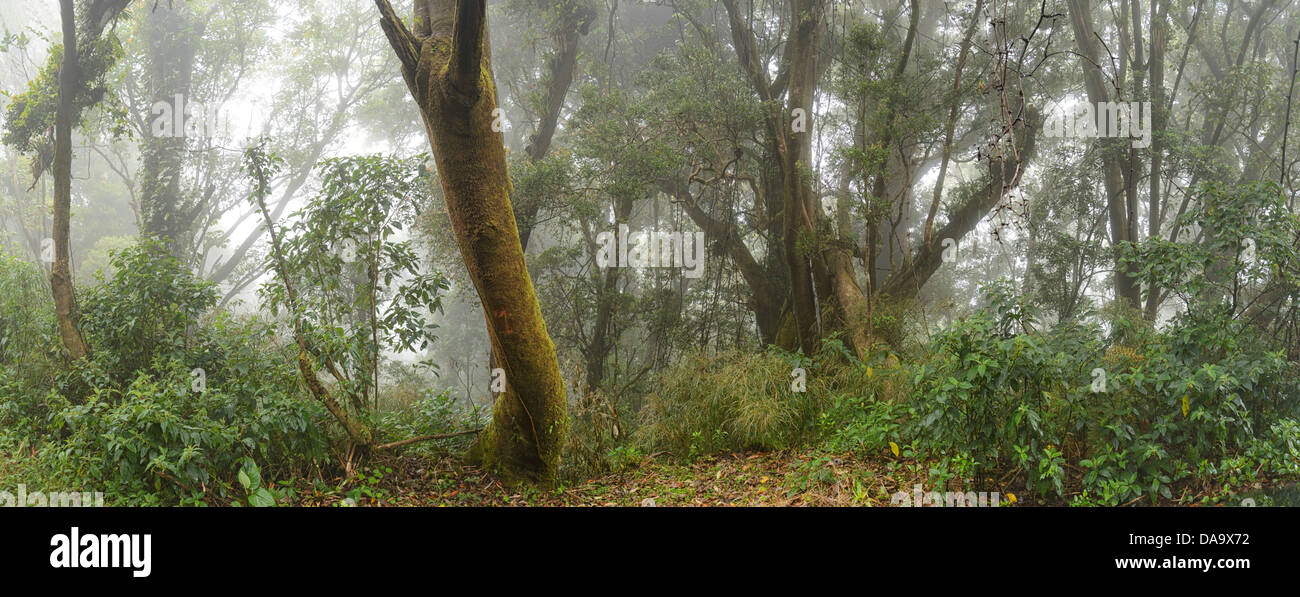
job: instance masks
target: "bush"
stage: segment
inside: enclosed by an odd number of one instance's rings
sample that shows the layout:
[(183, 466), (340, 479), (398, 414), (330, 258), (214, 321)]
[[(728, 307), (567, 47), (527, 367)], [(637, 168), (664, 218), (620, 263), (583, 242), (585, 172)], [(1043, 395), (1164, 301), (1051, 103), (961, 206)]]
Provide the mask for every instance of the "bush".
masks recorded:
[(834, 452), (849, 451), (865, 455), (882, 455), (891, 449), (891, 442), (895, 447), (904, 444), (902, 425), (908, 412), (907, 405), (893, 401), (878, 399), (872, 392), (859, 391), (855, 392), (838, 392), (834, 394), (829, 405), (821, 415), (820, 424), (826, 438), (826, 448)]
[(158, 240), (144, 240), (137, 245), (113, 253), (109, 260), (115, 273), (108, 281), (97, 275), (101, 283), (83, 292), (81, 300), (81, 324), (98, 362), (117, 385), (123, 387), (135, 379), (135, 373), (148, 368), (156, 359), (184, 361), (194, 367), (210, 367), (215, 358), (205, 330), (196, 323), (216, 304), (217, 296), (213, 285), (194, 276), (186, 266), (170, 255)]
[(316, 402), (302, 396), (292, 353), (275, 344), (275, 327), (270, 323), (212, 312), (216, 292), (155, 243), (147, 241), (112, 255), (115, 275), (82, 295), (82, 325), (92, 348), (92, 358), (66, 362), (59, 354), (51, 310), (34, 307), (51, 303), (40, 287), (37, 268), (11, 260), (0, 261), (0, 308), (0, 349), (5, 351), (0, 377), (0, 423), (39, 456), (20, 464), (28, 473), (104, 491), (110, 499), (136, 503), (190, 503), (267, 493), (237, 485), (239, 471), (258, 470), (258, 479), (301, 474), (316, 460), (326, 457), (327, 440), (318, 422), (329, 416)]
[(568, 404), (569, 430), (561, 460), (563, 478), (579, 481), (611, 472), (617, 472), (641, 461), (641, 450), (626, 441), (630, 431), (621, 419), (617, 402), (600, 389), (586, 393)]
[[(467, 412), (457, 407), (456, 401), (448, 388), (438, 392), (428, 388), (410, 391), (417, 396), (407, 402), (394, 405), (382, 414), (381, 426), (391, 437), (384, 441), (398, 441), (424, 436), (445, 434), (482, 427), (483, 423), (478, 412)], [(440, 440), (444, 445), (461, 444), (473, 439), (472, 435), (446, 440)]]
[(53, 307), (43, 274), (38, 267), (9, 256), (0, 256), (0, 424), (29, 437), (35, 418), (39, 418), (44, 392), (38, 389), (43, 380), (49, 380), (55, 369), (55, 361), (50, 358), (60, 345), (54, 321)]
[[(658, 391), (651, 394), (641, 413), (643, 424), (636, 435), (647, 451), (666, 450), (680, 457), (690, 458), (722, 451), (751, 449), (770, 450), (788, 447), (809, 433), (827, 393), (827, 381), (818, 376), (811, 360), (798, 355), (771, 351), (757, 354), (727, 352), (712, 356), (699, 353), (685, 356), (680, 364), (663, 372), (659, 378)], [(801, 367), (807, 372), (807, 392), (791, 392), (792, 371)]]
[(1268, 431), (1265, 422), (1296, 413), (1299, 391), (1295, 367), (1241, 322), (1213, 315), (1181, 317), (1161, 333), (1120, 319), (1107, 335), (1099, 325), (1066, 323), (1044, 333), (1032, 329), (1033, 311), (996, 286), (990, 289), (991, 306), (938, 335), (932, 359), (915, 370), (916, 394), (910, 432), (939, 453), (972, 458), (977, 476), (1013, 468), (1025, 477), (1027, 489), (1042, 496), (1064, 497), (1067, 463), (1082, 469), (1082, 490), (1102, 503), (1115, 504), (1143, 496), (1172, 498), (1171, 484), (1195, 474), (1195, 463), (1232, 455), (1254, 444)]
[(326, 413), (294, 395), (294, 385), (262, 385), (256, 394), (225, 390), (217, 384), (196, 392), (189, 369), (174, 361), (154, 367), (161, 373), (141, 372), (120, 395), (115, 389), (98, 388), (84, 404), (67, 404), (56, 414), (52, 427), (65, 433), (67, 438), (41, 451), (48, 465), (94, 484), (107, 484), (105, 493), (129, 501), (194, 503), (214, 498), (226, 499), (243, 492), (234, 485), (247, 457), (263, 463), (263, 468), (287, 475), (301, 472), (303, 464), (325, 456), (325, 442), (313, 421)]

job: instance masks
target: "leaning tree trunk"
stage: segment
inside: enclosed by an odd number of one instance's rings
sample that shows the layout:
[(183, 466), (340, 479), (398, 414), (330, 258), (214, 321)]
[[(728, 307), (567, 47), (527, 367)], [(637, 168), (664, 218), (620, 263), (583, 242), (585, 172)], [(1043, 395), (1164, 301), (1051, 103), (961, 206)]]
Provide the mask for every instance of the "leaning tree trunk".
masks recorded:
[(78, 53), (73, 0), (61, 0), (61, 8), (64, 51), (59, 83), (59, 95), (55, 125), (55, 146), (52, 170), (54, 181), (53, 228), (54, 256), (51, 273), (51, 287), (58, 327), (65, 347), (75, 360), (88, 356), (89, 349), (77, 323), (77, 309), (70, 271), (71, 140), (72, 126), (75, 111), (74, 98), (78, 86), (80, 69)]
[(496, 402), (492, 420), (469, 455), (512, 480), (549, 481), (554, 477), (567, 427), (564, 390), (554, 346), (547, 332), (526, 266), (510, 198), (511, 190), (502, 135), (493, 126), (497, 106), (486, 26), (486, 0), (416, 0), (415, 32), (409, 30), (387, 0), (376, 0), (383, 28), (402, 65), (403, 76), (421, 112), (431, 144), (452, 226), (468, 272), (482, 302), (495, 362), (504, 370), (507, 390)]
[[(551, 9), (564, 11), (565, 16), (558, 25), (552, 36), (554, 42), (553, 55), (548, 64), (548, 83), (545, 94), (545, 107), (538, 122), (536, 131), (530, 136), (525, 152), (530, 162), (535, 163), (545, 158), (552, 143), (566, 97), (575, 77), (580, 38), (587, 34), (591, 22), (596, 16), (594, 10), (583, 4), (556, 3)], [(529, 239), (534, 228), (541, 204), (538, 198), (531, 197), (524, 201), (516, 220), (523, 250), (527, 251)]]

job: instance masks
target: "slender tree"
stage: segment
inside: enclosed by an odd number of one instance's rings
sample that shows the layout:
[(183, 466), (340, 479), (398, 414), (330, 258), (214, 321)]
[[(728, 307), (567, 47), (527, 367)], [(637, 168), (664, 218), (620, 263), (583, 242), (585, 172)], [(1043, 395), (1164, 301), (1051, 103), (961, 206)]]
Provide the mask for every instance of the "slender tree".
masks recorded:
[(53, 224), (54, 260), (51, 272), (51, 287), (59, 331), (65, 347), (75, 360), (88, 356), (89, 348), (77, 324), (77, 310), (70, 269), (70, 235), (71, 169), (71, 138), (75, 108), (74, 97), (80, 81), (80, 71), (73, 0), (60, 0), (63, 36), (63, 61), (59, 79), (59, 97), (56, 116), (53, 169), (54, 189)]
[[(1132, 264), (1125, 265), (1119, 260), (1122, 248), (1137, 241), (1137, 200), (1130, 185), (1125, 181), (1137, 175), (1125, 170), (1125, 153), (1117, 147), (1128, 140), (1101, 139), (1104, 181), (1112, 244), (1116, 251), (1116, 267), (1114, 281), (1117, 300), (1133, 308), (1140, 307), (1140, 286), (1134, 274), (1136, 266)], [(1093, 25), (1090, 2), (1086, 0), (1069, 0), (1069, 12), (1076, 44), (1079, 50), (1088, 101), (1096, 106), (1113, 100), (1102, 74), (1099, 44)]]

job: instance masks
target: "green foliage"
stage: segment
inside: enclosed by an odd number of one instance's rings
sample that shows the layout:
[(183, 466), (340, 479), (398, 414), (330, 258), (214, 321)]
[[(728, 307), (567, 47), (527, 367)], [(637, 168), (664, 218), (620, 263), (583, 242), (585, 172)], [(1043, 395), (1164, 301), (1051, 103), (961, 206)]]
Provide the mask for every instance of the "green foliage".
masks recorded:
[[(381, 416), (381, 427), (393, 436), (391, 442), (423, 436), (446, 434), (483, 426), (482, 413), (475, 411), (467, 412), (458, 408), (450, 390), (436, 392), (428, 388), (421, 388), (414, 392), (417, 396), (407, 404), (391, 405)], [(419, 444), (423, 446), (439, 446), (446, 448), (464, 444), (472, 440), (473, 436), (466, 436)]]
[(83, 294), (83, 325), (94, 351), (91, 359), (69, 362), (57, 357), (51, 313), (35, 306), (50, 304), (35, 267), (10, 260), (0, 263), (0, 287), (12, 290), (0, 298), (0, 318), (6, 329), (23, 335), (8, 343), (0, 375), (4, 398), (0, 419), (8, 432), (18, 432), (38, 456), (35, 469), (67, 483), (100, 489), (115, 503), (185, 503), (242, 498), (263, 501), (231, 490), (249, 459), (278, 474), (296, 474), (326, 455), (326, 437), (316, 422), (327, 415), (315, 402), (302, 397), (292, 359), (274, 344), (273, 325), (209, 312), (216, 299), (213, 289), (150, 241), (113, 254), (114, 277)]
[(285, 473), (300, 472), (303, 465), (325, 456), (325, 441), (314, 421), (325, 415), (314, 403), (300, 398), (290, 376), (268, 364), (269, 371), (250, 371), (247, 375), (255, 380), (260, 373), (268, 378), (253, 395), (227, 390), (214, 382), (202, 392), (195, 392), (189, 369), (176, 361), (154, 367), (155, 372), (141, 372), (122, 392), (99, 386), (84, 404), (65, 403), (52, 417), (50, 430), (65, 438), (47, 446), (41, 453), (50, 468), (67, 471), (88, 485), (104, 486), (108, 494), (131, 502), (159, 500), (165, 502), (194, 503), (209, 499), (230, 499), (232, 485), (249, 457), (257, 459)]
[(1193, 312), (1224, 304), (1236, 314), (1249, 307), (1257, 307), (1252, 299), (1265, 289), (1275, 292), (1279, 298), (1300, 296), (1300, 271), (1295, 270), (1300, 257), (1294, 242), (1300, 228), (1284, 194), (1271, 182), (1234, 186), (1204, 185), (1200, 191), (1200, 201), (1176, 223), (1181, 228), (1200, 231), (1199, 239), (1173, 241), (1157, 238), (1148, 239), (1123, 255), (1122, 262), (1136, 265), (1142, 276), (1178, 294)]
[[(772, 351), (758, 354), (730, 352), (712, 356), (697, 354), (685, 356), (681, 364), (662, 372), (657, 391), (651, 394), (641, 414), (644, 424), (636, 433), (648, 451), (667, 450), (680, 457), (692, 458), (721, 451), (752, 449), (772, 450), (788, 447), (811, 432), (825, 393), (825, 382), (819, 378), (811, 361), (798, 355)], [(800, 393), (791, 391), (792, 371), (796, 366), (807, 371), (808, 391)]]
[(35, 266), (7, 255), (0, 255), (0, 363), (10, 363), (25, 362), (34, 364), (39, 361), (54, 339), (53, 314), (52, 305), (48, 304), (48, 285), (42, 272)]
[(384, 477), (393, 473), (392, 467), (372, 467), (362, 471), (357, 475), (356, 486), (345, 493), (346, 498), (351, 499), (355, 504), (366, 498), (375, 503), (380, 503), (389, 496), (389, 492), (383, 488)]
[(40, 268), (7, 255), (0, 257), (0, 426), (11, 429), (21, 437), (31, 438), (43, 419), (45, 391), (40, 385), (58, 372), (57, 363), (53, 359), (61, 345), (55, 327), (53, 309), (46, 280)]
[[(5, 111), (3, 142), (24, 153), (47, 152), (41, 146), (52, 141), (47, 132), (53, 129), (58, 101), (59, 77), (63, 59), (63, 45), (59, 44), (52, 47), (46, 64), (30, 83), (27, 91), (13, 96)], [(114, 34), (94, 40), (88, 47), (83, 39), (79, 39), (78, 47), (82, 81), (73, 99), (73, 123), (79, 122), (84, 111), (95, 106), (103, 99), (109, 88), (107, 75), (122, 55), (121, 45)]]
[(522, 211), (523, 207), (535, 205), (541, 210), (562, 209), (572, 190), (573, 163), (571, 155), (563, 152), (548, 153), (542, 160), (518, 160), (511, 163), (510, 172), (513, 188), (511, 196), (514, 208), (518, 211)]
[[(1294, 366), (1241, 323), (1219, 318), (1184, 317), (1160, 333), (1118, 320), (1109, 335), (1097, 324), (1064, 324), (1046, 332), (1033, 331), (1031, 314), (1001, 285), (990, 287), (991, 306), (937, 336), (932, 359), (915, 370), (916, 395), (911, 433), (939, 453), (966, 454), (974, 459), (976, 475), (1013, 468), (1025, 477), (1027, 489), (1042, 496), (1064, 496), (1067, 463), (1082, 470), (1082, 487), (1104, 503), (1119, 503), (1143, 496), (1172, 498), (1171, 484), (1193, 475), (1192, 463), (1245, 450), (1260, 438), (1261, 425), (1279, 414), (1294, 416), (1300, 391)], [(1105, 387), (1097, 385), (1096, 369), (1105, 373)]]
[(109, 280), (97, 275), (101, 283), (82, 292), (82, 327), (96, 353), (96, 361), (112, 379), (123, 385), (133, 379), (134, 373), (148, 367), (156, 360), (180, 359), (194, 367), (210, 367), (217, 357), (203, 329), (194, 325), (218, 300), (213, 285), (194, 276), (187, 267), (169, 253), (159, 241), (151, 239), (112, 254), (109, 263), (114, 273)]
[(617, 405), (605, 392), (598, 390), (587, 394), (569, 404), (569, 433), (562, 458), (561, 474), (567, 478), (578, 481), (607, 473), (620, 471), (640, 462), (643, 454), (639, 447), (627, 441), (630, 431), (621, 419)]
[(250, 458), (245, 458), (237, 475), (238, 482), (247, 494), (247, 502), (249, 506), (258, 507), (268, 507), (276, 505), (277, 501), (275, 494), (271, 489), (262, 486), (261, 472), (255, 461)]
[[(434, 338), (430, 314), (441, 311), (441, 294), (449, 285), (441, 273), (424, 271), (411, 240), (397, 240), (407, 222), (415, 221), (417, 208), (425, 202), (428, 184), (418, 172), (421, 161), (369, 156), (326, 160), (321, 166), (323, 178), (321, 194), (294, 217), (294, 224), (287, 229), (282, 248), (288, 278), (296, 293), (297, 317), (314, 356), (327, 369), (338, 372), (339, 382), (356, 407), (376, 392), (380, 350), (424, 350)], [(284, 284), (263, 286), (263, 295), (273, 312), (290, 306)]]
[(820, 416), (819, 423), (825, 437), (827, 449), (835, 452), (846, 451), (881, 456), (891, 451), (891, 442), (896, 446), (903, 444), (902, 423), (907, 414), (906, 406), (900, 403), (877, 399), (868, 392), (858, 391), (854, 392), (838, 392), (833, 395), (831, 403)]

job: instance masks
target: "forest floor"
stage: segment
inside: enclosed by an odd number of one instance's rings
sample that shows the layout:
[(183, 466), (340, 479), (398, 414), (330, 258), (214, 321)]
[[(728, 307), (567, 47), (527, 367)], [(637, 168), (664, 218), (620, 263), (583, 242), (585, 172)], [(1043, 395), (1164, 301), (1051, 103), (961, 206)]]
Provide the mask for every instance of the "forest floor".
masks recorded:
[(702, 459), (690, 464), (647, 458), (627, 470), (578, 482), (560, 483), (553, 489), (507, 488), (481, 469), (450, 456), (386, 455), (372, 462), (363, 473), (325, 493), (299, 487), (297, 506), (342, 505), (345, 495), (361, 506), (805, 506), (889, 505), (892, 492), (910, 491), (914, 483), (925, 484), (926, 468), (891, 462), (872, 462), (847, 456), (839, 457), (811, 451), (801, 452), (736, 453)]
[[(829, 454), (814, 448), (787, 451), (738, 453), (702, 458), (691, 464), (649, 457), (623, 471), (576, 482), (561, 483), (549, 490), (523, 487), (507, 488), (479, 467), (469, 465), (452, 456), (437, 457), (415, 453), (387, 454), (373, 460), (365, 471), (347, 480), (339, 479), (312, 487), (298, 486), (292, 503), (299, 506), (403, 506), (430, 507), (457, 506), (600, 506), (608, 507), (789, 506), (890, 506), (893, 493), (901, 491), (911, 493), (917, 484), (931, 490), (930, 463), (887, 458), (869, 458)], [(1062, 505), (1066, 502), (1039, 504), (1031, 497), (992, 481), (992, 491), (1000, 491), (1000, 506)], [(1182, 505), (1195, 505), (1210, 494), (1187, 487), (1181, 493)], [(1156, 505), (1180, 505), (1178, 499), (1162, 499)], [(1246, 492), (1259, 491), (1259, 483), (1251, 486), (1237, 488)]]
[[(416, 454), (387, 454), (372, 461), (365, 471), (349, 480), (336, 479), (334, 485), (297, 486), (294, 505), (305, 506), (578, 506), (635, 507), (640, 506), (890, 506), (894, 492), (912, 492), (916, 484), (930, 489), (929, 463), (882, 458), (866, 459), (849, 455), (835, 455), (812, 449), (760, 453), (737, 453), (699, 459), (692, 464), (649, 458), (620, 472), (576, 482), (561, 483), (549, 490), (522, 487), (507, 488), (479, 467), (468, 465), (451, 456), (435, 457)], [(1034, 505), (1034, 499), (1005, 488), (999, 493), (1001, 506)], [(1160, 505), (1176, 505), (1176, 500), (1161, 500)]]

